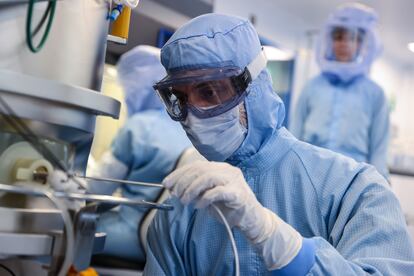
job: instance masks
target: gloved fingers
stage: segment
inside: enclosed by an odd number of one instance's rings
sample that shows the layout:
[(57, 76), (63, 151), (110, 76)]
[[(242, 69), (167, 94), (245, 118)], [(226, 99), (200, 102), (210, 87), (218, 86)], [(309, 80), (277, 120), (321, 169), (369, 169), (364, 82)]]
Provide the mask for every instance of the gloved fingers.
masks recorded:
[(194, 167), (193, 169), (194, 164), (188, 164), (190, 165), (183, 166), (183, 167), (176, 170), (171, 173), (166, 177), (164, 179), (161, 183), (165, 186), (164, 187), (170, 190), (178, 183), (179, 183), (179, 179), (184, 175), (185, 175), (189, 172), (194, 171)]
[(223, 182), (219, 180), (216, 176), (213, 176), (209, 174), (205, 174), (205, 175), (199, 177), (187, 186), (187, 188), (184, 192), (180, 198), (181, 202), (184, 204), (188, 204), (198, 198), (199, 196), (215, 186), (222, 186)]
[(67, 174), (62, 171), (58, 170), (55, 170), (49, 174), (47, 180), (51, 187), (56, 190), (60, 191), (64, 191), (67, 185), (68, 178)]
[(68, 175), (64, 172), (60, 170), (53, 170), (48, 176), (48, 181), (53, 182), (66, 182), (68, 179)]
[(226, 205), (227, 202), (231, 202), (236, 200), (238, 196), (227, 187), (225, 186), (215, 186), (215, 187), (211, 189), (206, 191), (205, 193), (201, 195), (196, 204), (196, 208), (205, 208), (217, 202), (222, 202)]
[(198, 177), (208, 173), (207, 169), (211, 164), (207, 162), (196, 162), (194, 163), (183, 167), (183, 168), (173, 172), (173, 173), (166, 177), (163, 183), (171, 192), (174, 196), (181, 197), (188, 186), (195, 181)]
[[(81, 189), (82, 184), (86, 187), (86, 182), (82, 179), (77, 178), (76, 181), (69, 177), (68, 176), (65, 172), (58, 170), (56, 170), (49, 174), (48, 178), (48, 182), (53, 189), (57, 191), (72, 192), (79, 192), (83, 189)], [(78, 182), (82, 182), (82, 183), (78, 183)]]
[(171, 192), (171, 193), (179, 198), (181, 198), (189, 186), (197, 180), (202, 174), (197, 168), (192, 169), (194, 170), (185, 171), (187, 172), (177, 179), (177, 183), (172, 187)]

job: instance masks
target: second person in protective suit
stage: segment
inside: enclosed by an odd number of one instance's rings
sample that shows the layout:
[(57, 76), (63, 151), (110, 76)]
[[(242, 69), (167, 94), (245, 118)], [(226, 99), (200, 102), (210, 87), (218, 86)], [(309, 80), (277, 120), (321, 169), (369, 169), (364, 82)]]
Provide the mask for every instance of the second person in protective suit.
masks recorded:
[(380, 52), (381, 48), (377, 32), (377, 15), (372, 9), (361, 4), (350, 3), (339, 7), (329, 18), (321, 35), (316, 56), (322, 73), (307, 83), (300, 96), (290, 125), (291, 132), (300, 140), (344, 154), (360, 162), (366, 162), (375, 166), (384, 177), (388, 179), (387, 154), (389, 135), (389, 114), (387, 101), (383, 90), (374, 82), (367, 77), (371, 65)]
[[(111, 150), (105, 153), (94, 171), (87, 173), (91, 176), (156, 183), (160, 183), (174, 168), (180, 156), (191, 144), (179, 124), (170, 119), (164, 109), (162, 102), (155, 93), (152, 86), (157, 80), (163, 77), (166, 73), (160, 62), (160, 49), (150, 46), (138, 46), (121, 56), (117, 65), (118, 77), (124, 91), (128, 112), (128, 118), (125, 124), (119, 131), (112, 143)], [(119, 210), (102, 214), (96, 231), (107, 233), (104, 254), (141, 262), (145, 262), (145, 253), (139, 238), (139, 226), (148, 209), (136, 209), (126, 206), (121, 206)], [(160, 194), (161, 189), (128, 185), (121, 185), (122, 197), (144, 199), (148, 201), (155, 201)], [(89, 185), (89, 192), (99, 194), (111, 194), (120, 186), (113, 183), (92, 182)]]

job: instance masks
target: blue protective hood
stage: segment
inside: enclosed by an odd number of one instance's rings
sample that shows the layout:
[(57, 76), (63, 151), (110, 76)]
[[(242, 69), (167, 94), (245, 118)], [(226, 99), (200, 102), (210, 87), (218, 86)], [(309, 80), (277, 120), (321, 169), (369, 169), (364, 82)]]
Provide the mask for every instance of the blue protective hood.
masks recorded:
[[(261, 47), (257, 33), (249, 21), (236, 17), (217, 14), (206, 14), (193, 19), (183, 26), (175, 33), (161, 50), (161, 61), (167, 71), (190, 68), (212, 64), (219, 64), (223, 62), (228, 62), (243, 69), (260, 53)], [(240, 148), (227, 160), (232, 163), (237, 163), (255, 154), (282, 125), (285, 114), (284, 106), (281, 100), (273, 90), (270, 76), (267, 70), (263, 70), (260, 74), (251, 84), (248, 89), (248, 94), (245, 101), (248, 123), (248, 133)]]
[(117, 64), (118, 78), (123, 88), (129, 117), (135, 114), (146, 110), (163, 109), (164, 107), (161, 101), (154, 91), (153, 86), (155, 82), (163, 78), (166, 74), (165, 70), (160, 62), (160, 52), (159, 48), (145, 45), (140, 45), (122, 55)]
[[(346, 83), (351, 81), (354, 77), (368, 74), (372, 64), (382, 51), (382, 46), (379, 37), (377, 27), (378, 21), (378, 17), (375, 11), (371, 8), (362, 4), (356, 3), (345, 3), (337, 8), (329, 17), (326, 22), (324, 27), (321, 31), (317, 45), (316, 56), (316, 60), (323, 72), (333, 74)], [(328, 60), (325, 56), (325, 47), (330, 44), (331, 36), (331, 29), (338, 26), (341, 26), (346, 28), (363, 30), (365, 34), (365, 43), (363, 44), (365, 48), (361, 55), (356, 61), (347, 63), (339, 62), (332, 60)]]

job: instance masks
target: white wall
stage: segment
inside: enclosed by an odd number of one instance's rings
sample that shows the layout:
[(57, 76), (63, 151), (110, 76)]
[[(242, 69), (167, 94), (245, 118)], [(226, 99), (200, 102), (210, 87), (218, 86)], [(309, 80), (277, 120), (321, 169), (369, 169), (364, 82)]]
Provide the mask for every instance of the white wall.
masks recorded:
[(408, 226), (408, 230), (414, 244), (414, 203), (413, 199), (414, 191), (414, 180), (412, 177), (408, 177), (395, 175), (391, 175), (391, 179), (390, 180), (392, 185), (392, 189), (395, 194), (399, 200), (400, 204), (405, 216)]
[(391, 147), (393, 153), (402, 153), (408, 155), (414, 155), (414, 126), (412, 119), (414, 116), (414, 78), (413, 80), (414, 70), (408, 67), (401, 67), (396, 63), (384, 57), (374, 64), (371, 72), (371, 76), (376, 82), (382, 86), (391, 104), (391, 117), (392, 133), (393, 137)]
[(138, 8), (133, 10), (139, 14), (143, 14), (149, 17), (172, 28), (177, 29), (191, 19), (187, 16), (173, 10), (158, 3), (153, 1), (148, 0), (146, 1), (141, 1)]
[(283, 47), (291, 49), (297, 49), (301, 39), (302, 30), (305, 30), (306, 23), (301, 18), (281, 9), (276, 9), (273, 1), (261, 0), (251, 1), (251, 2), (235, 0), (215, 0), (214, 5), (214, 12), (238, 16), (248, 18), (253, 15), (256, 17), (255, 27), (261, 35), (278, 43)]

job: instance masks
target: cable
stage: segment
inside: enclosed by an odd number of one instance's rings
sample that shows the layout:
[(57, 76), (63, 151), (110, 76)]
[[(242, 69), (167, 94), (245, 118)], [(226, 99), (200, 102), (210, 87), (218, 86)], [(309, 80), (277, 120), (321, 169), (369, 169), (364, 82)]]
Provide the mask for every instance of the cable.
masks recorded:
[[(26, 23), (26, 41), (29, 48), (33, 53), (37, 53), (42, 49), (49, 35), (53, 20), (56, 8), (56, 0), (49, 0), (49, 5), (45, 12), (41, 20), (34, 33), (31, 32), (33, 12), (33, 8), (36, 0), (29, 0), (28, 7)], [(48, 19), (46, 27), (42, 37), (39, 43), (36, 47), (33, 44), (33, 38), (35, 34), (39, 31), (46, 21), (46, 16)]]
[(51, 8), (52, 7), (51, 2), (49, 2), (47, 7), (43, 14), (41, 19), (38, 24), (34, 30), (32, 34), (32, 37), (36, 36), (36, 35), (40, 30), (44, 24), (47, 18)]
[(16, 274), (10, 269), (4, 265), (2, 264), (0, 264), (0, 267), (4, 269), (6, 271), (12, 276), (16, 276)]
[(231, 228), (226, 219), (221, 211), (217, 206), (213, 205), (212, 206), (215, 211), (216, 211), (223, 223), (226, 228), (229, 238), (231, 242), (233, 253), (234, 251), (235, 267), (235, 275), (238, 276), (240, 275), (240, 269), (238, 252), (236, 244)]

